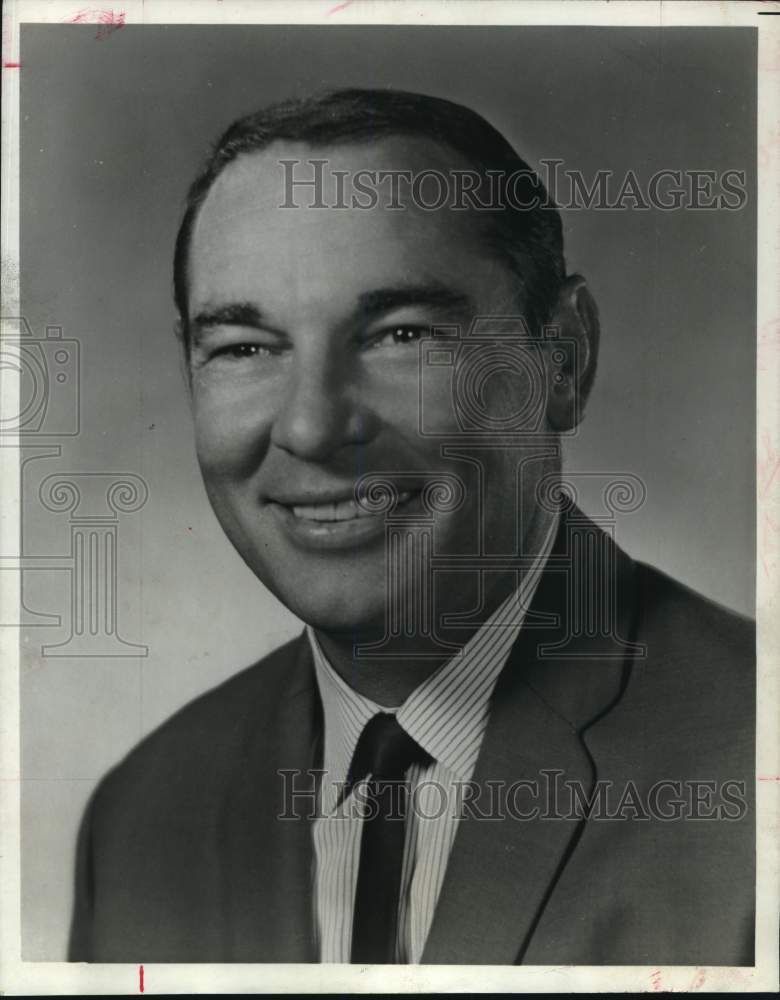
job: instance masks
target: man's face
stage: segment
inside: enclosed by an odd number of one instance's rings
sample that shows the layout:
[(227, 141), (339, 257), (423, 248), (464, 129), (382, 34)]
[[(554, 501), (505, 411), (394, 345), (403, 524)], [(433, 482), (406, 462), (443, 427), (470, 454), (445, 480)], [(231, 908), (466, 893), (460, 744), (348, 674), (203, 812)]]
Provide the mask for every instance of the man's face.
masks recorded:
[[(527, 525), (517, 525), (519, 500), (528, 517), (532, 508), (533, 482), (526, 482), (517, 498), (518, 465), (523, 451), (493, 447), (480, 450), (481, 484), (474, 461), (442, 454), (442, 438), (420, 434), (420, 343), (432, 326), (459, 325), (464, 335), (475, 316), (518, 315), (518, 281), (506, 265), (487, 253), (471, 212), (426, 211), (405, 200), (403, 210), (305, 207), (312, 196), (301, 193), (300, 207), (281, 209), (284, 198), (282, 159), (299, 159), (303, 175), (311, 176), (310, 158), (327, 159), (325, 192), (332, 191), (330, 171), (452, 169), (452, 154), (432, 142), (395, 137), (375, 143), (316, 148), (281, 141), (261, 152), (241, 156), (219, 176), (200, 211), (191, 243), (189, 299), (191, 338), (190, 377), (198, 456), (209, 497), (223, 528), (251, 569), (288, 608), (316, 628), (365, 634), (384, 625), (386, 596), (385, 515), (362, 516), (353, 500), (356, 482), (366, 474), (385, 474), (400, 492), (399, 515), (423, 514), (422, 488), (442, 473), (456, 474), (466, 487), (465, 501), (457, 509), (435, 514), (435, 552), (475, 555), (480, 522), (486, 526), (486, 545), (491, 551), (516, 552)], [(461, 444), (448, 370), (424, 390), (427, 420), (453, 432), (448, 444)], [(484, 382), (482, 404), (496, 414), (516, 411), (522, 381), (498, 374)]]

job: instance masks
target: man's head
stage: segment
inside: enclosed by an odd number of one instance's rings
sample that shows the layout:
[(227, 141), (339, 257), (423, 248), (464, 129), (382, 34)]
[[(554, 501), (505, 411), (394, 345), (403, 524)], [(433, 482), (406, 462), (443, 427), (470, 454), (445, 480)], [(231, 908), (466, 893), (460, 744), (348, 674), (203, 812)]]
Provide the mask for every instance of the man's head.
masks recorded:
[[(481, 546), (492, 552), (517, 553), (534, 522), (536, 482), (556, 464), (549, 437), (577, 420), (577, 406), (594, 375), (597, 326), (593, 305), (581, 279), (565, 277), (560, 220), (537, 179), (500, 134), (474, 112), (443, 100), (390, 91), (344, 91), (301, 102), (285, 103), (240, 120), (225, 133), (192, 189), (177, 242), (174, 281), (191, 389), (198, 455), (210, 500), (226, 533), (251, 568), (288, 607), (318, 628), (362, 633), (383, 628), (386, 609), (385, 534), (382, 516), (362, 516), (351, 498), (361, 476), (381, 473), (401, 494), (400, 514), (423, 514), (422, 490), (437, 477), (456, 477), (466, 489), (462, 505), (436, 515), (436, 551), (471, 556)], [(553, 322), (577, 349), (556, 365), (540, 350), (544, 441), (521, 446), (500, 436), (468, 456), (448, 380), (423, 385), (419, 343), (437, 326), (458, 326), (465, 335), (476, 317), (523, 316), (531, 334), (540, 338), (543, 324)], [(501, 205), (501, 184), (513, 183), (513, 202), (537, 207), (427, 210), (406, 191), (394, 208), (380, 201), (369, 211), (355, 205), (357, 175), (386, 176), (387, 172), (476, 171)], [(310, 199), (285, 209), (285, 173), (291, 161), (307, 162), (320, 159), (326, 191), (341, 190), (340, 207), (314, 208)], [(521, 371), (495, 369), (480, 387), (480, 403), (499, 425), (534, 388)], [(460, 456), (420, 430), (420, 404), (422, 400), (451, 446), (461, 446)]]

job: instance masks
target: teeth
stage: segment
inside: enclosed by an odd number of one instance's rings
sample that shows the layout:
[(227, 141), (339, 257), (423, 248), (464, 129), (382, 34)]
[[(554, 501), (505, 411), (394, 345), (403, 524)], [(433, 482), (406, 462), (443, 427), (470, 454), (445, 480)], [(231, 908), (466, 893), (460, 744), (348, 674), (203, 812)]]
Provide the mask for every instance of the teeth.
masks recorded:
[[(353, 498), (341, 501), (317, 504), (297, 505), (292, 505), (292, 511), (295, 517), (308, 520), (325, 522), (342, 521), (365, 517), (375, 516), (375, 514), (359, 506)], [(399, 503), (404, 503), (412, 496), (410, 491), (399, 493)]]

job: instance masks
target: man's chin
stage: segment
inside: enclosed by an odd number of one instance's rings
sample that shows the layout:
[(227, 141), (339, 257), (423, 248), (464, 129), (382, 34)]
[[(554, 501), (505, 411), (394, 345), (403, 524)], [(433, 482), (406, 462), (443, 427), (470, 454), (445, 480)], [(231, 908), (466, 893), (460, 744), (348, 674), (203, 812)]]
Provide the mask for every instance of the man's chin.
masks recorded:
[[(330, 635), (337, 641), (368, 643), (382, 639), (385, 633), (386, 621), (384, 602), (383, 598), (375, 602), (357, 601), (335, 594), (335, 584), (328, 595), (323, 595), (323, 600), (314, 600), (314, 595), (303, 586), (298, 594), (275, 593), (279, 600), (307, 625), (319, 632)], [(365, 598), (365, 592), (360, 596)]]

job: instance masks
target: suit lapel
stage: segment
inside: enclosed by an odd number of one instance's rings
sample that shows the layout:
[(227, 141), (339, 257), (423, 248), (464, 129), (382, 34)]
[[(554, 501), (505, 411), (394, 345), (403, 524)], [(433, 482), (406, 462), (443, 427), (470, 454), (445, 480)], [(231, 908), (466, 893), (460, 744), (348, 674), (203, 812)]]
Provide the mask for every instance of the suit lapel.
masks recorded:
[(225, 924), (230, 928), (226, 949), (230, 961), (257, 962), (316, 962), (312, 900), (313, 855), (311, 829), (315, 798), (315, 782), (309, 772), (319, 766), (320, 708), (308, 642), (304, 634), (293, 648), (280, 680), (281, 692), (266, 691), (261, 711), (250, 711), (251, 731), (245, 734), (242, 753), (230, 786), (223, 820), (225, 872)]
[[(528, 620), (554, 622), (541, 628), (524, 627), (497, 684), (492, 701), (490, 718), (473, 778), (476, 795), (460, 822), (422, 962), (443, 964), (512, 964), (521, 961), (552, 891), (583, 830), (584, 820), (555, 818), (548, 791), (563, 782), (577, 782), (588, 795), (597, 778), (597, 766), (582, 740), (583, 733), (598, 722), (621, 696), (633, 647), (622, 639), (630, 635), (635, 606), (632, 563), (605, 534), (575, 509), (562, 519), (556, 543), (534, 599)], [(596, 592), (613, 610), (599, 609), (607, 629), (579, 628), (583, 619), (571, 610), (578, 602), (591, 600)], [(565, 790), (558, 795), (558, 807), (568, 812), (569, 797)], [(480, 818), (487, 812), (500, 818)]]

